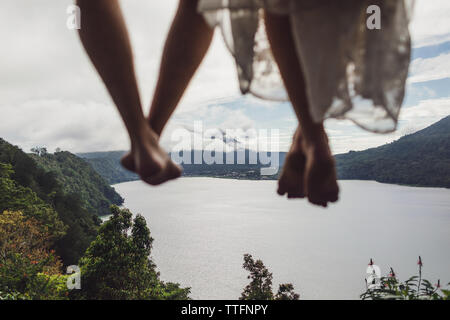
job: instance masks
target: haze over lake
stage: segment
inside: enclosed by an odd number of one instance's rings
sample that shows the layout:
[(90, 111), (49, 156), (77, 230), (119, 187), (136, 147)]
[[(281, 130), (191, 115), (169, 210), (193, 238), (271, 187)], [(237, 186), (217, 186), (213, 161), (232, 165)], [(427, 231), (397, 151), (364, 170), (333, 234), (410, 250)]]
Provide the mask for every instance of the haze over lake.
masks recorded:
[(401, 281), (416, 273), (418, 255), (422, 256), (424, 263), (423, 276), (434, 283), (440, 278), (442, 283), (450, 282), (450, 189), (418, 188), (384, 184), (368, 181), (339, 181), (341, 189), (340, 201), (326, 209), (315, 207), (302, 200), (289, 200), (276, 195), (276, 181), (258, 181), (204, 178), (182, 178), (157, 187), (151, 187), (139, 181), (118, 184), (113, 186), (125, 199), (124, 206), (145, 217), (154, 239), (152, 257), (161, 273), (162, 280), (177, 282), (184, 286), (192, 287), (191, 297), (195, 299), (237, 299), (248, 281), (246, 271), (242, 269), (243, 253), (249, 253), (262, 260), (274, 275), (273, 288), (276, 293), (279, 283), (291, 282), (303, 299), (358, 299), (365, 287), (366, 268), (371, 257), (381, 269), (384, 276), (392, 265)]

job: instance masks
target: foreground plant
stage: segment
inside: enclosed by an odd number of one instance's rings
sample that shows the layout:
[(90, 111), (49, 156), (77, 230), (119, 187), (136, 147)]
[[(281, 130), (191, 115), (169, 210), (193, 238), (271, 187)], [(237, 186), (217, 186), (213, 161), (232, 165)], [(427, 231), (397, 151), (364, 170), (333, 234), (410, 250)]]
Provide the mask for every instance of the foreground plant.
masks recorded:
[[(450, 300), (450, 290), (443, 289), (439, 280), (434, 285), (428, 280), (422, 278), (422, 274), (423, 262), (420, 256), (417, 263), (418, 267), (418, 275), (413, 276), (403, 282), (399, 281), (392, 267), (388, 275), (389, 276), (379, 278), (377, 282), (377, 277), (369, 277), (371, 280), (366, 279), (366, 292), (360, 295), (361, 299), (365, 300), (369, 299), (374, 300)], [(374, 265), (372, 258), (370, 260), (369, 267)], [(450, 282), (446, 285), (449, 286)]]
[(277, 294), (274, 295), (272, 289), (272, 281), (273, 275), (265, 266), (261, 260), (254, 260), (250, 254), (245, 254), (243, 268), (251, 273), (247, 278), (252, 280), (244, 289), (239, 300), (298, 300), (300, 296), (294, 292), (294, 288), (292, 284), (280, 284)]
[(71, 293), (71, 298), (79, 299), (100, 300), (182, 300), (189, 299), (190, 288), (182, 288), (179, 284), (160, 281), (159, 274), (156, 270), (156, 266), (150, 258), (153, 240), (144, 218), (140, 215), (136, 215), (133, 220), (132, 213), (127, 209), (122, 209), (116, 206), (111, 206), (112, 217), (101, 225), (96, 239), (92, 242), (79, 263), (81, 270), (81, 290)]

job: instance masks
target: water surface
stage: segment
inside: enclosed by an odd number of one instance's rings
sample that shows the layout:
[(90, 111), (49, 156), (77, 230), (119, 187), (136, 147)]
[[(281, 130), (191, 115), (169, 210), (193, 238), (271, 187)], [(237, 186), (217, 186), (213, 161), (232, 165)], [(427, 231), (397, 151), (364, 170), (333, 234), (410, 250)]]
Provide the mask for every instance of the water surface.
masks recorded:
[(291, 282), (304, 299), (357, 299), (365, 287), (364, 280), (367, 263), (371, 257), (385, 274), (391, 265), (402, 280), (416, 273), (417, 256), (421, 255), (424, 261), (424, 277), (435, 283), (439, 276), (444, 284), (450, 281), (450, 189), (418, 188), (384, 184), (368, 181), (340, 181), (341, 199), (338, 203), (326, 209), (315, 207), (302, 200), (287, 200), (276, 195), (276, 181), (254, 181), (207, 178), (182, 178), (158, 187), (152, 187), (138, 181), (113, 185), (125, 199), (125, 205), (134, 213), (140, 213), (145, 217), (155, 240), (152, 256), (157, 265), (163, 279), (192, 287), (192, 298), (197, 299), (237, 299), (248, 281), (242, 266), (244, 252), (262, 260), (274, 275), (274, 292), (280, 283)]

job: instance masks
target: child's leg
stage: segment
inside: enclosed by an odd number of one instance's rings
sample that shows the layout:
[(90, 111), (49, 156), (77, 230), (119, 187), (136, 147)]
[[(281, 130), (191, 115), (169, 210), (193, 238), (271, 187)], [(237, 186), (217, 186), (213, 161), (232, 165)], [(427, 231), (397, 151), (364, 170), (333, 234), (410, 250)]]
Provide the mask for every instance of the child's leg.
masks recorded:
[[(203, 59), (209, 47), (213, 37), (214, 31), (206, 22), (203, 16), (197, 12), (197, 8), (198, 0), (180, 0), (177, 12), (166, 40), (162, 57), (158, 80), (151, 106), (148, 121), (151, 127), (155, 132), (159, 136), (170, 117), (180, 100), (190, 81)], [(134, 172), (132, 154), (127, 154), (122, 160), (122, 164), (128, 169)]]
[[(266, 30), (273, 54), (278, 65), (287, 91), (300, 124), (294, 137), (293, 145), (288, 155), (286, 169), (281, 173), (279, 193), (290, 192), (296, 197), (301, 195), (300, 191), (305, 191), (310, 201), (315, 204), (326, 206), (327, 201), (337, 201), (338, 191), (334, 162), (328, 143), (328, 139), (322, 123), (315, 123), (309, 111), (302, 68), (298, 58), (288, 16), (265, 13)], [(301, 164), (301, 150), (306, 158), (304, 170), (304, 190), (298, 187), (292, 191), (292, 182), (295, 176), (303, 173), (300, 165), (294, 165), (290, 162), (297, 161)]]
[(116, 105), (128, 131), (130, 137), (132, 150), (135, 155), (135, 164), (136, 170), (143, 180), (151, 184), (157, 184), (180, 175), (180, 169), (172, 163), (166, 153), (159, 147), (156, 134), (148, 126), (142, 111), (140, 99), (134, 71), (132, 53), (127, 31), (117, 0), (78, 0), (77, 2), (83, 14), (82, 26), (79, 33), (82, 42), (89, 56), (104, 82), (112, 98)]

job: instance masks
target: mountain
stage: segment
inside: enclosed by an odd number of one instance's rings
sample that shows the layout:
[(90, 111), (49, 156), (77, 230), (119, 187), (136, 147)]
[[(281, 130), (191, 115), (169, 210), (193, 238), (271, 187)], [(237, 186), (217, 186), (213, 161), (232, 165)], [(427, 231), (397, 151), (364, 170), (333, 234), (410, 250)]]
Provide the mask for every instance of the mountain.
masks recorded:
[(136, 174), (125, 169), (121, 166), (120, 161), (121, 157), (125, 154), (126, 151), (112, 151), (108, 152), (103, 152), (81, 153), (76, 155), (80, 157), (90, 164), (93, 169), (98, 173), (110, 184), (112, 184), (130, 181), (139, 180), (139, 178)]
[(450, 188), (450, 116), (448, 116), (428, 127), (415, 133), (407, 135), (391, 143), (379, 147), (357, 152), (351, 151), (345, 154), (335, 155), (339, 179), (375, 180), (379, 182), (417, 186)]
[[(352, 151), (344, 154), (335, 154), (338, 178), (344, 180), (374, 180), (380, 182), (415, 186), (438, 187), (450, 188), (450, 116), (447, 117), (424, 129), (412, 134), (403, 137), (391, 143), (378, 147), (356, 152)], [(245, 165), (208, 165), (204, 163), (183, 165), (183, 176), (201, 176), (246, 179), (277, 179), (279, 175), (261, 176), (259, 172), (260, 168), (265, 166), (259, 164), (249, 164), (249, 153), (247, 149), (245, 157)], [(119, 160), (126, 151), (116, 151), (112, 152), (101, 152), (78, 154), (83, 158), (102, 176), (111, 183), (116, 183), (135, 180), (139, 179), (137, 175), (126, 170), (121, 166)], [(284, 162), (286, 153), (281, 152), (279, 161), (281, 167)], [(236, 159), (236, 152), (234, 152), (234, 159)]]
[(46, 171), (55, 173), (57, 180), (62, 187), (64, 192), (68, 194), (78, 194), (85, 209), (100, 216), (110, 214), (110, 205), (121, 205), (124, 200), (97, 171), (92, 168), (90, 164), (79, 157), (67, 151), (57, 152), (53, 154), (39, 151), (29, 156), (41, 167)]
[[(67, 180), (60, 175), (62, 171), (48, 171), (40, 165), (29, 155), (16, 146), (12, 145), (0, 138), (0, 215), (5, 211), (20, 211), (27, 217), (33, 218), (44, 227), (51, 237), (52, 241), (52, 247), (62, 259), (65, 265), (76, 264), (92, 240), (96, 237), (98, 227), (101, 221), (95, 214), (86, 210), (79, 194), (65, 192), (66, 187), (62, 184)], [(62, 170), (65, 167), (61, 165)]]

